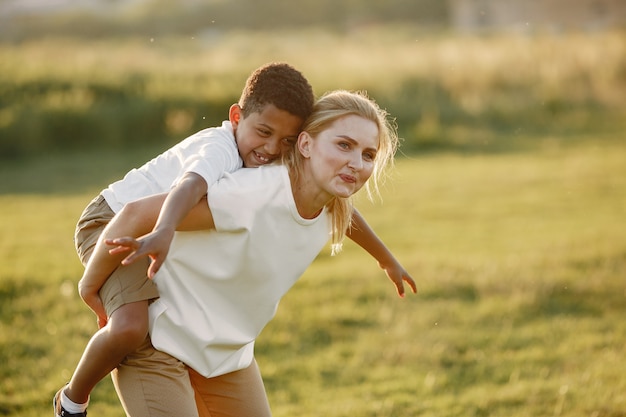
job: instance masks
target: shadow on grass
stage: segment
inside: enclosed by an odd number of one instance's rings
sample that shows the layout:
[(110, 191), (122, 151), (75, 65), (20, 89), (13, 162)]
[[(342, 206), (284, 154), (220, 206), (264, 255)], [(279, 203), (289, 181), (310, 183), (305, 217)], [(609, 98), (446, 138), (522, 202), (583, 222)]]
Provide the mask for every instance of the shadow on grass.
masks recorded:
[(122, 178), (131, 169), (140, 166), (162, 152), (165, 148), (146, 147), (141, 149), (137, 148), (124, 151), (115, 150), (84, 152), (52, 153), (42, 156), (26, 158), (20, 158), (0, 164), (0, 194), (75, 194), (93, 190), (97, 192), (104, 188), (110, 183)]
[(474, 303), (480, 301), (480, 295), (478, 290), (475, 285), (463, 283), (455, 283), (451, 284), (447, 284), (444, 286), (440, 286), (420, 293), (420, 298), (426, 301), (447, 300), (455, 300), (467, 303)]
[(590, 317), (602, 317), (604, 309), (600, 301), (610, 294), (591, 294), (582, 291), (571, 289), (567, 287), (554, 287), (543, 293), (538, 295), (533, 303), (525, 309), (523, 315), (529, 320), (541, 320), (552, 317), (559, 316)]

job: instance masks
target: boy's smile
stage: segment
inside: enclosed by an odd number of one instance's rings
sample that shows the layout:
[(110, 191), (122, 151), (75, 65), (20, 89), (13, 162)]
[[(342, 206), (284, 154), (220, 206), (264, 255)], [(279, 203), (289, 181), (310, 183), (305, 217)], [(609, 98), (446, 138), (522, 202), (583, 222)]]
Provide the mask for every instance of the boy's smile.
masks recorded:
[(231, 106), (229, 117), (233, 126), (239, 152), (245, 167), (256, 167), (273, 162), (281, 156), (282, 152), (293, 145), (300, 131), (303, 121), (300, 117), (280, 109), (269, 103), (259, 112), (254, 112), (244, 118), (241, 108), (237, 105)]

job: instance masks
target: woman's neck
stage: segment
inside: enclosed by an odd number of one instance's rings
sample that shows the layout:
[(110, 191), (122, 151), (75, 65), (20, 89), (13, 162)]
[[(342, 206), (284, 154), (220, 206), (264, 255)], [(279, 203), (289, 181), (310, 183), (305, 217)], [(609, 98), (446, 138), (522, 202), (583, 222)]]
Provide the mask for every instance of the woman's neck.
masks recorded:
[(318, 216), (326, 204), (330, 202), (333, 199), (327, 194), (316, 187), (309, 181), (304, 180), (302, 175), (294, 175), (290, 171), (290, 179), (292, 191), (296, 207), (300, 216), (306, 219), (312, 219)]

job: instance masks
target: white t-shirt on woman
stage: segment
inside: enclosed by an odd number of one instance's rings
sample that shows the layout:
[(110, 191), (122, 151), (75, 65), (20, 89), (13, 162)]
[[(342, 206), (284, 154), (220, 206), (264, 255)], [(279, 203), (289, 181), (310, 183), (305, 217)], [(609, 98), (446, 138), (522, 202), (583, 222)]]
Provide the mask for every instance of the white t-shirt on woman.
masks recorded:
[(330, 236), (330, 219), (326, 209), (314, 219), (304, 219), (297, 212), (286, 166), (274, 165), (251, 169), (242, 169), (226, 175), (208, 190), (208, 200), (216, 227), (214, 231), (177, 232), (166, 260), (154, 279), (161, 297), (150, 306), (150, 330), (153, 346), (174, 356), (207, 378), (246, 368), (252, 362), (255, 339), (274, 315), (280, 299), (288, 291), (327, 243)]

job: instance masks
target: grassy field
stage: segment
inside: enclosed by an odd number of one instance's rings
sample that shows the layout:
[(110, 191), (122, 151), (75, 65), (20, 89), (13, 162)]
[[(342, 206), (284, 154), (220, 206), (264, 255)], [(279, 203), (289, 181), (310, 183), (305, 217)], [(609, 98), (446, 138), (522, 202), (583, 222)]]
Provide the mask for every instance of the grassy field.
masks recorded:
[[(624, 137), (626, 98), (626, 38), (623, 33), (553, 34), (459, 37), (428, 35), (412, 28), (372, 28), (340, 34), (315, 30), (289, 33), (209, 32), (197, 37), (105, 40), (49, 39), (0, 45), (0, 317), (0, 415), (28, 417), (50, 413), (50, 397), (69, 377), (95, 327), (95, 319), (75, 294), (81, 268), (71, 242), (74, 224), (84, 206), (101, 188), (189, 132), (221, 120), (251, 69), (271, 60), (288, 61), (308, 75), (317, 93), (336, 88), (366, 89), (396, 117), (405, 143), (393, 180), (386, 185), (383, 204), (360, 201), (359, 208), (419, 284), (419, 294), (400, 300), (373, 261), (350, 241), (336, 258), (324, 252), (281, 304), (278, 315), (258, 340), (257, 352), (275, 417), (482, 416), (524, 417), (551, 416), (626, 417), (626, 228), (626, 144)], [(90, 415), (109, 417), (124, 415), (108, 378), (93, 393)]]
[[(399, 158), (394, 178), (384, 189), (384, 203), (358, 202), (362, 212), (413, 275), (419, 286), (419, 294), (400, 300), (373, 261), (350, 241), (336, 258), (324, 252), (282, 303), (277, 316), (258, 340), (257, 353), (275, 416), (505, 416), (509, 417), (552, 416), (620, 417), (626, 415), (626, 236), (623, 217), (626, 210), (626, 145), (623, 140), (598, 141), (591, 137), (567, 148), (545, 138), (543, 146), (527, 151), (464, 155), (443, 153)], [(95, 328), (95, 319), (79, 301), (75, 288), (81, 269), (71, 243), (74, 223), (84, 205), (106, 183), (149, 155), (113, 153), (53, 156), (0, 167), (0, 254), (0, 414), (21, 417), (50, 414), (50, 396), (69, 378), (83, 348)], [(108, 378), (94, 391), (90, 413), (102, 417), (123, 416)]]

